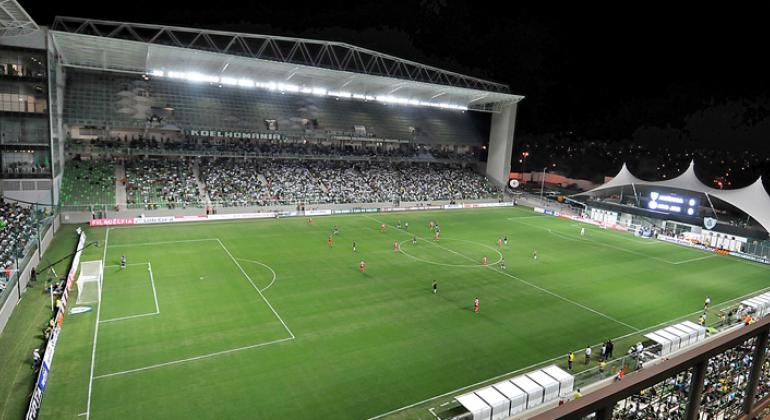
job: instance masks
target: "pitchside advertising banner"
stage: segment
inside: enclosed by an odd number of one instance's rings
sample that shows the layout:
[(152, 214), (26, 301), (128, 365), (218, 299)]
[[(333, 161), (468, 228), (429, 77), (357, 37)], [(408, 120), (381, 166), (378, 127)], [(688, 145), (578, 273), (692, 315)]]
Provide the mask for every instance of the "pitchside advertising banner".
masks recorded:
[(25, 418), (28, 420), (33, 420), (37, 418), (46, 386), (50, 371), (56, 346), (60, 333), (66, 311), (68, 298), (68, 294), (74, 281), (82, 251), (84, 247), (86, 239), (85, 233), (81, 233), (68, 275), (67, 276), (65, 289), (60, 300), (61, 304), (55, 317), (55, 324), (52, 330), (43, 356), (40, 370), (30, 401), (27, 413)]
[[(497, 202), (495, 203), (480, 203), (454, 204), (439, 206), (392, 207), (382, 208), (375, 208), (329, 209), (298, 211), (268, 212), (206, 215), (141, 217), (128, 218), (94, 219), (89, 222), (90, 226), (95, 227), (129, 225), (173, 223), (218, 220), (255, 219), (274, 218), (279, 215), (283, 217), (314, 216), (337, 214), (385, 212), (417, 211), (451, 209), (485, 208), (500, 207), (510, 207), (514, 204), (510, 202)], [(559, 214), (551, 212), (549, 214)]]

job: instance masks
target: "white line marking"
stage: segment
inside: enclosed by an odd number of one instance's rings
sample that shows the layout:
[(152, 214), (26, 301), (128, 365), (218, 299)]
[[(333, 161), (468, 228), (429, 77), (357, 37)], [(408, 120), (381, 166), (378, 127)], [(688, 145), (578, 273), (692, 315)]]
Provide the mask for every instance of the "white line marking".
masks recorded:
[[(91, 403), (93, 386), (97, 344), (101, 306), (103, 284), (100, 284), (99, 291), (99, 302), (97, 307), (97, 311), (93, 341), (92, 350), (92, 356), (90, 368), (86, 414), (86, 420), (90, 420)], [(106, 258), (108, 246), (110, 228), (108, 227), (105, 232), (105, 238), (103, 254), (103, 261), (106, 262)]]
[(712, 255), (707, 255), (681, 261), (673, 262), (671, 264), (677, 265), (707, 259), (712, 258), (717, 256), (719, 254), (710, 254)]
[(154, 369), (171, 365), (179, 364), (223, 355), (250, 349), (257, 348), (292, 340), (294, 339), (294, 336), (262, 343), (211, 353), (206, 354), (193, 357), (166, 362), (134, 369), (95, 376), (94, 379), (101, 379), (128, 374)]
[(83, 412), (83, 413), (78, 414), (78, 417), (87, 415), (88, 414), (87, 412)]
[[(138, 243), (134, 243), (124, 244), (110, 245), (111, 248), (122, 247), (147, 246), (156, 245), (172, 244), (177, 243), (201, 242), (204, 241), (216, 241), (219, 239), (213, 238), (207, 238), (203, 239), (194, 239), (186, 240), (166, 241), (152, 242)], [(106, 244), (104, 248), (107, 248)]]
[(104, 320), (98, 321), (101, 323), (106, 323), (125, 320), (143, 317), (158, 315), (160, 314), (158, 299), (154, 282), (154, 278), (150, 261), (145, 263), (135, 263), (132, 265), (147, 265), (149, 273), (151, 285), (152, 287), (156, 311), (151, 313), (146, 313), (115, 318)]
[(240, 258), (239, 260), (260, 265), (268, 269), (272, 272), (273, 277), (271, 281), (267, 286), (260, 290), (263, 292), (273, 285), (273, 284), (276, 280), (277, 276), (275, 271), (269, 266), (266, 264), (257, 261), (245, 259)]
[(284, 327), (293, 340), (295, 337), (292, 332), (281, 317), (265, 297), (262, 292), (255, 284), (242, 267), (233, 256), (229, 250), (225, 246), (222, 241), (217, 238), (216, 240), (225, 251), (249, 282), (254, 288), (260, 296)]
[(113, 322), (117, 321), (121, 321), (131, 319), (144, 317), (151, 316), (155, 316), (159, 314), (158, 312), (153, 312), (151, 313), (146, 313), (134, 315), (108, 319), (99, 321), (101, 324)]
[[(640, 329), (601, 312), (575, 301), (560, 295), (547, 289), (541, 287), (492, 266), (487, 266), (487, 268), (493, 271), (519, 281), (531, 287), (579, 307), (600, 316), (638, 332)], [(419, 236), (417, 238), (427, 243), (431, 243), (440, 248), (446, 250), (471, 261), (475, 261), (471, 257), (442, 246), (434, 241), (430, 241)], [(367, 215), (365, 216), (382, 224), (382, 222), (371, 216)]]

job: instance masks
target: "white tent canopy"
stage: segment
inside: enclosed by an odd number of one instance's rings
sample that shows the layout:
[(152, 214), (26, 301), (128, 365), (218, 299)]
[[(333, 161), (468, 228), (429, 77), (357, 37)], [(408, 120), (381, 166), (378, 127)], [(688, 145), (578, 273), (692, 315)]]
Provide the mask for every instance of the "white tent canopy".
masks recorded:
[(728, 190), (723, 190), (711, 188), (700, 181), (694, 173), (694, 160), (685, 172), (672, 179), (660, 181), (645, 181), (633, 175), (624, 163), (618, 175), (608, 182), (583, 194), (591, 194), (612, 188), (634, 185), (671, 188), (701, 193), (716, 198), (734, 206), (752, 217), (766, 230), (770, 233), (770, 196), (764, 188), (761, 177), (752, 184), (743, 188)]

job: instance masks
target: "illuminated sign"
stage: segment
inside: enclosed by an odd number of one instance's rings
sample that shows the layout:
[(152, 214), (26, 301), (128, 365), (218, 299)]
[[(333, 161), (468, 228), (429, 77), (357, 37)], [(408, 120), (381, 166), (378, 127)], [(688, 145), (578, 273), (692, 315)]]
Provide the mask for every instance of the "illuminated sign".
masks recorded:
[(680, 214), (685, 214), (693, 217), (697, 211), (699, 202), (697, 199), (693, 198), (679, 196), (672, 194), (664, 194), (654, 191), (649, 194), (649, 199), (647, 206), (649, 209), (664, 212)]

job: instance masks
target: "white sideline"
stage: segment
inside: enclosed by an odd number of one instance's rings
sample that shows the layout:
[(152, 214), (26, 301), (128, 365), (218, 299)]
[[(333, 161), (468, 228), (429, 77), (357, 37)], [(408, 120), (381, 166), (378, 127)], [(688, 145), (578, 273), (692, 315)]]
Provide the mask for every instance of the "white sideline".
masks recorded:
[[(575, 301), (560, 295), (554, 292), (536, 285), (492, 266), (487, 266), (490, 270), (509, 277), (550, 295), (557, 298), (600, 316), (638, 332), (640, 329), (601, 312)], [(438, 247), (445, 250), (472, 261), (475, 261), (471, 257), (445, 247), (421, 237), (417, 236), (418, 239), (433, 244)], [(369, 215), (364, 215), (367, 217), (383, 225), (383, 222)]]
[(144, 371), (177, 364), (198, 360), (215, 357), (222, 355), (250, 349), (266, 346), (292, 340), (295, 338), (293, 336), (280, 339), (256, 344), (207, 354), (157, 364), (134, 369), (95, 376), (94, 379), (101, 379), (128, 374), (137, 372)]
[[(140, 314), (108, 319), (99, 321), (101, 323), (105, 323), (125, 320), (143, 317), (158, 315), (160, 314), (158, 299), (156, 289), (154, 282), (154, 277), (150, 261), (145, 263), (141, 263), (127, 264), (128, 265), (147, 265), (149, 273), (151, 285), (152, 287), (155, 306), (156, 309), (155, 312), (147, 313)], [(105, 266), (106, 267), (119, 267), (115, 265)]]
[[(90, 370), (88, 390), (88, 395), (86, 411), (85, 410), (86, 420), (90, 420), (90, 415), (95, 365), (95, 360), (97, 343), (101, 308), (102, 295), (103, 284), (100, 284), (99, 291), (99, 302), (97, 308), (95, 327), (93, 340)], [(106, 261), (106, 257), (108, 246), (110, 228), (108, 227), (105, 231), (105, 240), (104, 244), (103, 257), (102, 261)]]

